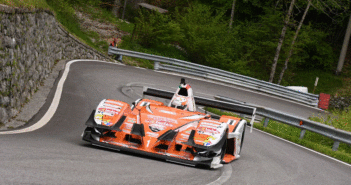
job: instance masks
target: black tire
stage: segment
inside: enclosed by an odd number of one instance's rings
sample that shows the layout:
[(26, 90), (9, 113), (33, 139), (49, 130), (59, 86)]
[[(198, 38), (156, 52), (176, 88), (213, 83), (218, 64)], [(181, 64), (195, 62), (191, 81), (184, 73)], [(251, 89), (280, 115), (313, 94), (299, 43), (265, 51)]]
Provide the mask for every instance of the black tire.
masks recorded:
[(220, 157), (221, 161), (222, 161), (225, 155), (227, 146), (227, 139), (225, 139), (225, 141), (222, 147), (221, 155), (221, 159)]
[(246, 125), (245, 123), (244, 128), (242, 135), (241, 142), (239, 156), (242, 150), (244, 138), (246, 126)]

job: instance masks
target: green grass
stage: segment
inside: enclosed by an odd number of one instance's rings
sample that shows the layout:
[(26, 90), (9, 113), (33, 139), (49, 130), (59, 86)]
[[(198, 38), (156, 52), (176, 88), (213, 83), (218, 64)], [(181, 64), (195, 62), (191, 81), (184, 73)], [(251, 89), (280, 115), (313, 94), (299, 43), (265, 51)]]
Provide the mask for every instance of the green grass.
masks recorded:
[(100, 7), (101, 5), (94, 1), (89, 2), (88, 4), (84, 1), (76, 0), (78, 1), (73, 1), (71, 5), (76, 7), (79, 11), (89, 14), (90, 18), (94, 20), (98, 20), (99, 22), (110, 23), (117, 25), (118, 29), (119, 29), (125, 32), (132, 33), (132, 32), (134, 28), (134, 24), (132, 23), (128, 23), (115, 17), (113, 13), (109, 10)]
[(4, 4), (9, 6), (14, 7), (28, 8), (32, 9), (37, 8), (48, 9), (50, 8), (46, 1), (47, 0), (0, 0), (0, 4)]
[(75, 14), (76, 9), (88, 14), (95, 20), (98, 20), (102, 22), (107, 22), (115, 24), (120, 27), (122, 31), (126, 31), (130, 32), (134, 29), (134, 25), (121, 21), (114, 16), (111, 11), (106, 10), (102, 8), (94, 1), (84, 1), (76, 0), (78, 1), (68, 0), (0, 0), (0, 3), (13, 7), (18, 7), (34, 9), (34, 8), (41, 9), (47, 9), (52, 10), (55, 14), (56, 18), (69, 32), (77, 37), (82, 41), (91, 47), (96, 49), (101, 52), (107, 53), (108, 47), (108, 43), (100, 38), (98, 34), (94, 32), (83, 30), (80, 28), (80, 24), (76, 15)]
[(154, 65), (152, 61), (143, 59), (136, 58), (125, 56), (123, 56), (123, 61), (122, 59), (123, 63), (124, 63), (131, 66), (136, 66), (149, 69), (154, 69)]
[(335, 127), (335, 128), (351, 132), (351, 111), (347, 109), (343, 110), (345, 111), (333, 110), (331, 110), (329, 115), (327, 116), (315, 115), (311, 118), (310, 119), (314, 121), (318, 122)]
[[(80, 27), (77, 16), (75, 14), (75, 8), (73, 4), (69, 4), (69, 3), (63, 0), (47, 0), (48, 4), (52, 8), (56, 15), (56, 19), (72, 34), (76, 36), (82, 40), (88, 45), (104, 53), (106, 53), (108, 48), (108, 43), (104, 41), (100, 40), (99, 35), (94, 32), (82, 30)], [(95, 39), (95, 42), (91, 41)]]
[(131, 36), (125, 36), (122, 43), (119, 47), (123, 49), (131, 50), (140, 52), (152, 54), (166, 57), (179, 59), (182, 60), (188, 60), (186, 56), (185, 52), (182, 51), (176, 48), (175, 46), (171, 45), (163, 45), (161, 44), (153, 47), (147, 48), (143, 47), (139, 44), (138, 44), (131, 40)]
[(94, 3), (96, 4), (92, 3), (90, 5), (86, 5), (85, 2), (81, 3), (78, 2), (76, 5), (79, 10), (86, 13), (90, 15), (90, 19), (91, 18), (94, 20), (99, 20), (100, 22), (109, 23), (115, 24), (121, 30), (127, 32), (132, 33), (132, 32), (134, 28), (134, 24), (132, 23), (128, 23), (119, 19), (113, 15), (113, 13), (109, 10), (102, 8), (100, 8), (100, 4)]
[[(334, 143), (332, 139), (306, 130), (306, 132), (303, 139), (299, 139), (300, 135), (301, 129), (285, 124), (272, 120), (270, 120), (267, 127), (263, 127), (264, 119), (262, 122), (254, 124), (254, 127), (258, 129), (298, 144), (314, 150), (345, 162), (351, 164), (351, 146), (344, 143), (340, 143), (338, 151), (332, 151), (332, 147)], [(224, 112), (217, 109), (211, 108), (205, 109), (216, 114), (221, 115), (225, 115), (238, 116), (234, 114), (229, 112)]]
[(308, 92), (311, 93), (313, 92), (316, 77), (320, 77), (316, 88), (314, 93), (317, 94), (322, 93), (333, 94), (339, 89), (343, 87), (343, 77), (339, 76), (335, 76), (332, 72), (327, 72), (318, 70), (314, 70), (312, 71), (297, 71), (294, 75), (290, 81), (292, 81), (291, 82), (283, 84), (283, 85), (296, 86), (303, 86), (308, 87)]
[(125, 32), (131, 33), (131, 35), (133, 31), (135, 26), (133, 23), (131, 23), (121, 20), (120, 20), (116, 23), (118, 24), (118, 28), (121, 30)]

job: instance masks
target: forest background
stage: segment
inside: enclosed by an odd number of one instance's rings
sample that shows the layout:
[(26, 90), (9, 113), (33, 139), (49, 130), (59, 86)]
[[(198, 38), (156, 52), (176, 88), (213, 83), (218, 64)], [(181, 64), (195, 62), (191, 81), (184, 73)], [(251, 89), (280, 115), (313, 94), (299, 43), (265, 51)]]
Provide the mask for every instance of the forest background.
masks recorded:
[[(70, 32), (83, 40), (92, 47), (106, 53), (108, 46), (98, 34), (86, 30), (81, 27), (76, 12), (83, 12), (94, 19), (115, 24), (116, 28), (130, 33), (130, 35), (124, 36), (121, 48), (166, 56), (226, 70), (286, 86), (290, 85), (307, 86), (310, 92), (314, 89), (314, 84), (316, 77), (320, 77), (315, 93), (327, 93), (336, 96), (351, 96), (351, 67), (350, 63), (351, 51), (350, 49), (340, 76), (335, 75), (340, 53), (349, 19), (351, 13), (349, 0), (201, 0), (145, 0), (144, 2), (166, 9), (167, 13), (161, 13), (144, 9), (135, 9), (137, 0), (13, 0), (0, 0), (0, 3), (15, 6), (42, 8), (53, 10), (57, 18)], [(143, 61), (144, 67), (152, 68), (151, 62)]]
[[(196, 1), (184, 0), (177, 1), (165, 0), (161, 1), (150, 0), (147, 2), (170, 11), (166, 14), (147, 11), (143, 11), (134, 17), (133, 21), (136, 25), (133, 36), (133, 42), (126, 43), (128, 49), (149, 48), (146, 50), (156, 50), (160, 54), (230, 71), (283, 85), (292, 85), (307, 86), (312, 92), (315, 79), (318, 76), (322, 85), (316, 89), (316, 93), (325, 92), (323, 93), (338, 94), (337, 90), (342, 86), (343, 80), (334, 76), (350, 13), (350, 2), (339, 0), (302, 0), (294, 1), (270, 0), (266, 1), (254, 0), (200, 0)], [(348, 95), (349, 91), (339, 94)], [(279, 43), (282, 47), (278, 53)], [(286, 29), (285, 36), (281, 33)], [(175, 51), (171, 48), (179, 48)]]

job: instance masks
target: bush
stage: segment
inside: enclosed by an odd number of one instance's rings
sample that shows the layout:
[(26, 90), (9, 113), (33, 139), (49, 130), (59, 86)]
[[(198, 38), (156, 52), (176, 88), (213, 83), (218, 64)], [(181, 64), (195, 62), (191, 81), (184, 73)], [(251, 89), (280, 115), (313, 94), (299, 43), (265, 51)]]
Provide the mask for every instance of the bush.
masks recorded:
[(139, 17), (135, 17), (136, 31), (135, 36), (140, 44), (145, 47), (151, 47), (157, 45), (164, 44), (168, 44), (176, 42), (183, 38), (183, 34), (181, 33), (179, 24), (171, 19), (171, 16), (168, 14), (162, 14), (157, 11), (141, 10), (139, 12)]

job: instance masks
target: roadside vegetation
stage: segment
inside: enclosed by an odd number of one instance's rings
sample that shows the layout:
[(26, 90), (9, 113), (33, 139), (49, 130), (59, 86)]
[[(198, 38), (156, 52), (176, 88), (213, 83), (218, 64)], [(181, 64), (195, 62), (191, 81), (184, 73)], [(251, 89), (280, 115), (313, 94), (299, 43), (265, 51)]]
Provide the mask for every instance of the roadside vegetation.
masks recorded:
[[(49, 9), (54, 12), (59, 22), (71, 33), (90, 46), (106, 54), (108, 46), (107, 40), (97, 33), (82, 28), (77, 12), (82, 12), (90, 18), (99, 22), (115, 25), (117, 29), (130, 34), (123, 37), (123, 42), (119, 47), (132, 50), (170, 57), (218, 68), (268, 81), (271, 73), (272, 63), (282, 29), (291, 2), (270, 0), (264, 2), (256, 0), (217, 0), (213, 1), (201, 0), (181, 0), (177, 1), (165, 0), (148, 0), (147, 3), (166, 9), (169, 13), (163, 14), (145, 9), (133, 10), (130, 4), (126, 5), (125, 20), (120, 20), (123, 9), (119, 9), (119, 18), (114, 15), (113, 10), (117, 2), (123, 7), (124, 0), (5, 0), (0, 0), (2, 4), (20, 7)], [(319, 83), (314, 93), (325, 93), (336, 95), (351, 96), (351, 79), (349, 74), (344, 73), (345, 68), (350, 68), (350, 60), (346, 60), (343, 72), (339, 77), (334, 75), (343, 38), (350, 12), (349, 8), (350, 2), (346, 0), (333, 1), (329, 0), (311, 0), (312, 8), (308, 8), (308, 1), (296, 1), (290, 18), (286, 28), (286, 32), (280, 53), (273, 82), (278, 83), (280, 75), (291, 48), (293, 52), (280, 83), (286, 86), (306, 86), (312, 93), (315, 79), (319, 76)], [(144, 66), (150, 68), (154, 65), (149, 61), (136, 61), (129, 64)], [(291, 42), (298, 29), (297, 39), (292, 48)], [(299, 19), (307, 8), (307, 16), (304, 20)], [(301, 29), (297, 26), (302, 21)], [(231, 14), (234, 2), (234, 13)]]
[(49, 5), (47, 4), (46, 0), (0, 0), (0, 4), (4, 4), (9, 6), (12, 7), (17, 7), (33, 9), (35, 8), (42, 9), (50, 9)]
[[(306, 131), (303, 139), (299, 139), (300, 135), (301, 129), (282, 123), (272, 120), (270, 120), (267, 127), (263, 127), (264, 121), (263, 119), (261, 122), (253, 124), (255, 128), (290, 141), (306, 147), (324, 154), (340, 160), (345, 162), (351, 164), (351, 146), (343, 143), (340, 143), (339, 147), (337, 151), (333, 151), (332, 149), (334, 142), (333, 140), (327, 137), (308, 131)], [(351, 116), (344, 112), (340, 114), (344, 116), (337, 119), (329, 118), (331, 119), (326, 120), (328, 125), (337, 125), (341, 129), (351, 131), (351, 128), (349, 124), (345, 124), (348, 122), (351, 122)], [(226, 112), (222, 111), (212, 108), (206, 108), (206, 110), (215, 114), (220, 115), (227, 115), (239, 117), (239, 116), (230, 112)], [(312, 120), (318, 121), (317, 118)], [(323, 120), (320, 118), (319, 122)]]

